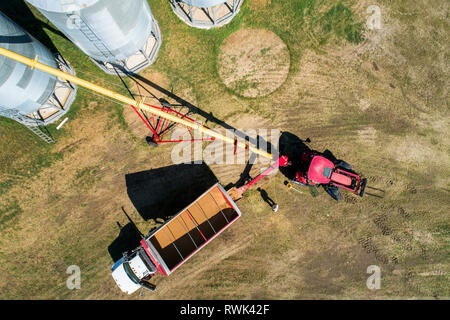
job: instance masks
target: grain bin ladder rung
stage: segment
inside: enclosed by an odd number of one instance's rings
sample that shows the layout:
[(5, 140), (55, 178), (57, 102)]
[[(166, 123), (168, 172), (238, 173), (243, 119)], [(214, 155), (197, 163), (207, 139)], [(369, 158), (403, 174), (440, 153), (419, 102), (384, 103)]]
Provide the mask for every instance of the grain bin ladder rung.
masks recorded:
[(56, 142), (50, 137), (40, 130), (39, 127), (35, 126), (31, 126), (25, 125), (26, 127), (36, 135), (47, 143), (50, 144)]
[(109, 58), (113, 57), (112, 53), (110, 51), (104, 44), (101, 40), (91, 29), (80, 16), (77, 15), (77, 19), (76, 23), (80, 24), (79, 25), (79, 29), (85, 36), (88, 40), (92, 42), (97, 49), (102, 53), (105, 58)]

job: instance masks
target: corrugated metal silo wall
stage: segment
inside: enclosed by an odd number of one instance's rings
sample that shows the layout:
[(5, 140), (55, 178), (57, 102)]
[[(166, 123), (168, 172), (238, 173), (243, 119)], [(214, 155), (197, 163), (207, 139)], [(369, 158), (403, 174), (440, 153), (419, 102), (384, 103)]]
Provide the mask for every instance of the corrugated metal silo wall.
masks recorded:
[(193, 6), (202, 8), (211, 7), (221, 4), (222, 4), (226, 1), (224, 0), (180, 0), (183, 2)]
[[(7, 109), (15, 109), (24, 114), (28, 114), (37, 110), (48, 100), (55, 90), (56, 78), (50, 74), (28, 67), (23, 64), (0, 55), (0, 106)], [(0, 45), (4, 48), (32, 59), (38, 56), (38, 61), (55, 68), (57, 67), (56, 63), (52, 54), (49, 50), (6, 16), (0, 12)]]
[(44, 1), (40, 0), (26, 0), (33, 5), (73, 42), (82, 50), (93, 59), (104, 62), (111, 62), (124, 60), (143, 48), (152, 31), (156, 32), (151, 11), (146, 0), (72, 0), (69, 5), (67, 0)]

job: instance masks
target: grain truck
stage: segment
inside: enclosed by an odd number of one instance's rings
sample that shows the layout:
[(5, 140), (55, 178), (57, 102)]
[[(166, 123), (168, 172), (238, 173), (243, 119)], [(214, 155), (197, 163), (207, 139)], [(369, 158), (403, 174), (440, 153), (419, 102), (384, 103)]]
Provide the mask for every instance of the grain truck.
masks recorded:
[(157, 274), (168, 276), (206, 245), (226, 229), (242, 215), (240, 211), (230, 196), (220, 184), (216, 183), (192, 203), (142, 239), (139, 246), (130, 252), (124, 253), (123, 257), (112, 266), (112, 276), (116, 283), (123, 292), (130, 294), (142, 287), (152, 290), (156, 288), (148, 281)]

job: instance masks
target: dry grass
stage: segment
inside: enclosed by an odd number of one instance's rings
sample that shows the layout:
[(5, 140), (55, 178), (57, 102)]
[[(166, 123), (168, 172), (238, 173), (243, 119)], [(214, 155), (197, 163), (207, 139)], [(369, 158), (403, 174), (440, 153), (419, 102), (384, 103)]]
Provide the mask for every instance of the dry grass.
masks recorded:
[[(123, 207), (145, 234), (159, 221), (143, 221), (128, 197), (125, 182), (126, 174), (172, 165), (169, 145), (151, 149), (134, 136), (144, 135), (129, 113), (123, 117), (131, 128), (125, 128), (115, 115), (123, 106), (84, 97), (80, 112), (67, 124), (52, 151), (62, 155), (47, 168), (42, 168), (23, 184), (13, 184), (0, 198), (2, 217), (13, 217), (1, 225), (0, 254), (2, 265), (0, 297), (17, 299), (128, 299), (242, 299), (448, 298), (449, 183), (448, 48), (448, 22), (443, 18), (448, 12), (448, 3), (439, 1), (380, 1), (383, 17), (383, 30), (367, 32), (363, 43), (356, 44), (316, 27), (317, 17), (337, 3), (323, 2), (304, 16), (292, 14), (297, 25), (281, 25), (275, 19), (262, 26), (261, 18), (282, 12), (292, 2), (276, 1), (266, 5), (244, 4), (240, 16), (229, 25), (218, 31), (199, 31), (188, 28), (171, 13), (167, 1), (152, 1), (152, 9), (162, 28), (164, 45), (156, 63), (143, 75), (199, 107), (237, 128), (277, 128), (312, 140), (311, 147), (320, 151), (328, 149), (351, 164), (368, 178), (369, 186), (384, 190), (384, 198), (367, 197), (360, 199), (346, 193), (342, 202), (336, 203), (323, 192), (316, 198), (285, 189), (281, 173), (259, 184), (281, 207), (276, 215), (253, 188), (237, 203), (244, 215), (234, 225), (169, 277), (155, 277), (158, 292), (123, 296), (110, 275), (111, 258), (107, 248), (119, 234), (116, 221), (123, 226), (128, 222), (119, 208)], [(291, 72), (278, 90), (264, 98), (249, 99), (236, 96), (222, 84), (215, 65), (219, 47), (227, 36), (240, 29), (241, 25), (270, 28), (281, 37), (291, 52)], [(373, 292), (366, 288), (366, 268), (374, 263), (382, 269), (382, 289)], [(73, 264), (80, 265), (82, 273), (82, 289), (71, 291), (66, 288), (66, 268)], [(223, 184), (238, 181), (243, 165), (225, 169), (216, 165), (210, 167)], [(365, 20), (368, 2), (344, 1), (360, 22)]]
[(290, 63), (290, 58), (288, 49), (284, 42), (275, 34), (271, 31), (260, 29), (241, 29), (228, 37), (221, 46), (218, 61), (218, 72), (225, 85), (239, 95), (252, 98), (266, 96), (270, 94), (282, 85), (288, 76)]

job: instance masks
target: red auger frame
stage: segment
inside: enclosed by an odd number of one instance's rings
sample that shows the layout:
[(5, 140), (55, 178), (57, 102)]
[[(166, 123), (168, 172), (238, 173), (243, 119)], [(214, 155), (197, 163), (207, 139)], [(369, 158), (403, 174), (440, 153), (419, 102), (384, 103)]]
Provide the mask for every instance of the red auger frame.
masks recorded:
[(277, 159), (275, 163), (259, 175), (254, 179), (245, 185), (241, 187), (237, 188), (235, 187), (231, 188), (228, 192), (234, 201), (239, 200), (246, 191), (255, 184), (263, 178), (271, 173), (280, 167), (284, 167), (284, 166), (288, 165), (288, 157), (284, 156), (281, 156), (281, 157)]
[[(171, 121), (160, 117), (158, 117), (152, 114), (148, 115), (142, 111), (138, 110), (135, 106), (131, 105), (133, 109), (144, 123), (149, 129), (153, 135), (153, 137), (147, 139), (147, 142), (151, 145), (156, 146), (161, 143), (176, 143), (184, 141), (212, 141), (216, 139), (214, 137), (208, 138), (195, 139), (192, 132), (193, 130), (192, 128), (186, 127), (186, 131), (180, 135), (178, 140), (163, 140), (165, 134), (171, 127), (169, 125)], [(169, 103), (161, 100), (162, 107), (155, 106), (146, 104), (146, 105), (160, 110), (168, 113), (172, 113), (178, 116), (183, 119), (193, 122), (195, 122), (195, 120), (171, 108)], [(183, 139), (181, 138), (188, 133), (190, 134), (190, 139)]]

